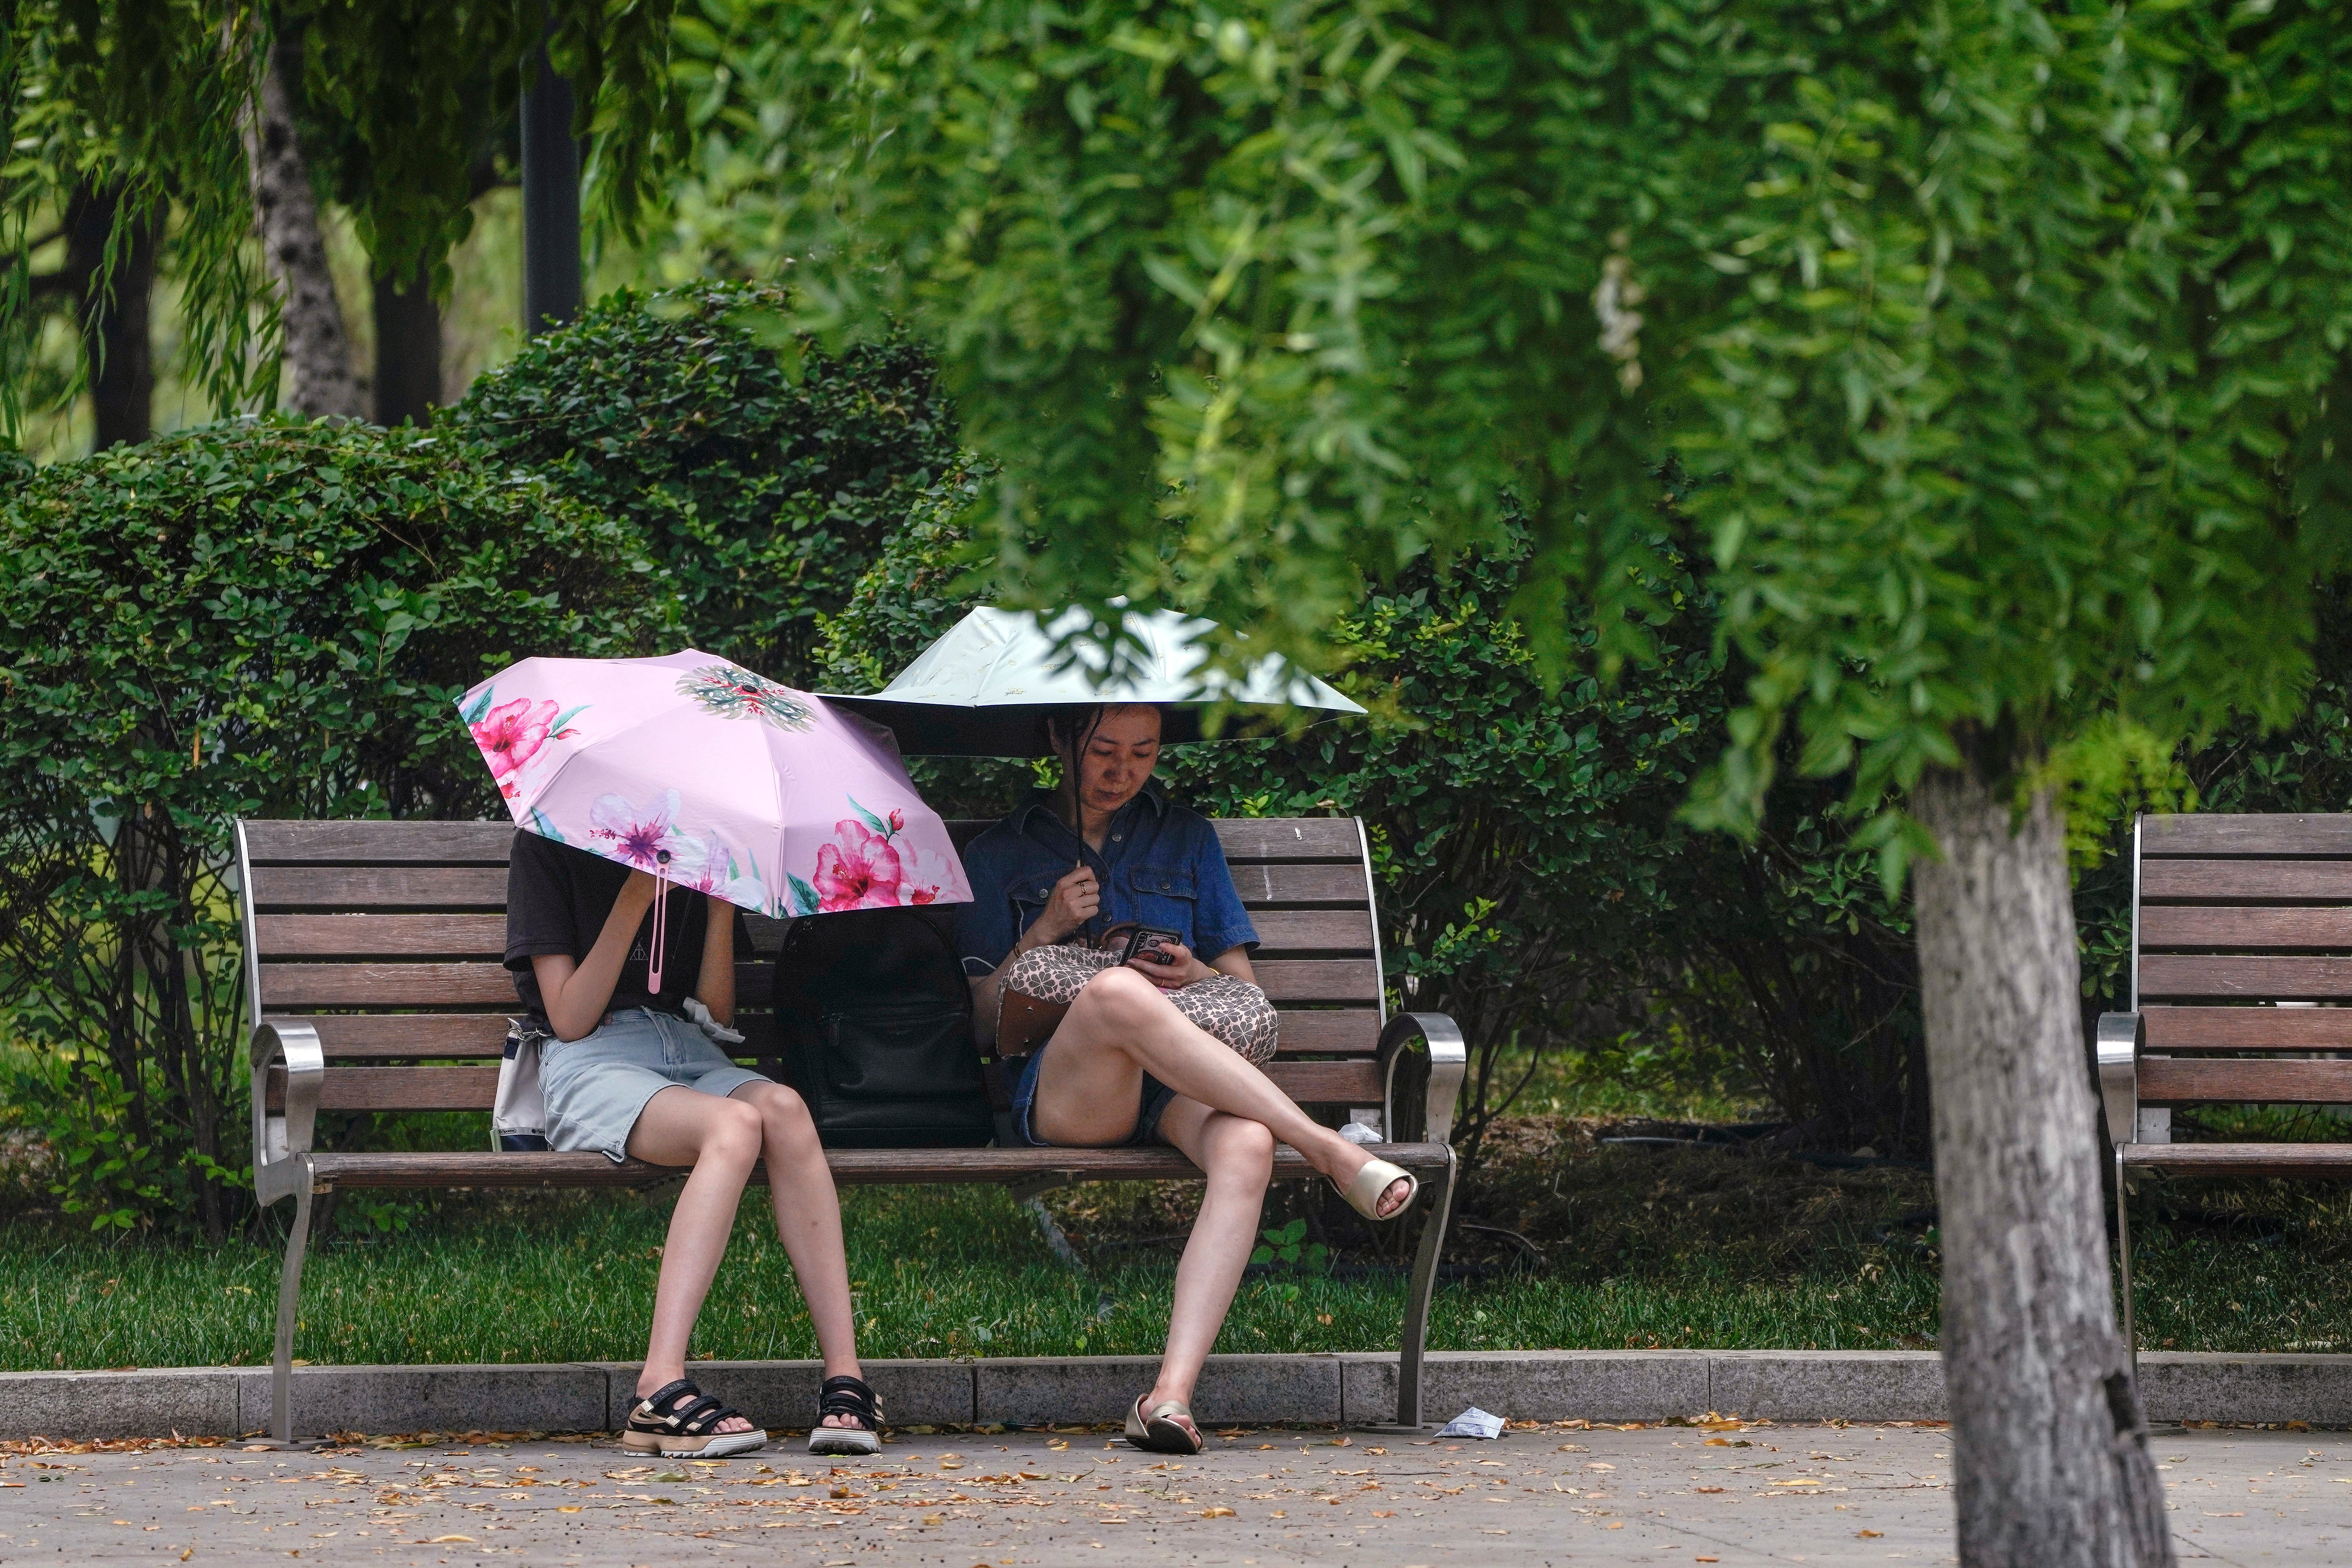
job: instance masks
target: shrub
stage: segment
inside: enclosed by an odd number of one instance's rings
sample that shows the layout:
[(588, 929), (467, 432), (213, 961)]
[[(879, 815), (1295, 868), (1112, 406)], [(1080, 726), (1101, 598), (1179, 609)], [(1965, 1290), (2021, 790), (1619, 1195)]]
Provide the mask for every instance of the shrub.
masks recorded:
[(622, 291), (599, 301), (570, 327), (535, 338), (513, 362), (479, 380), (440, 425), (636, 529), (644, 550), (667, 566), (683, 600), (685, 633), (698, 646), (794, 685), (811, 685), (815, 616), (837, 609), (919, 494), (956, 461), (953, 430), (924, 350), (903, 341), (854, 350), (837, 359), (794, 342), (780, 356), (742, 323), (782, 299), (775, 289), (719, 283), (646, 297)]
[(241, 1049), (247, 1023), (240, 974), (230, 826), (237, 816), (486, 816), (496, 795), (450, 705), (462, 688), (520, 654), (644, 652), (668, 631), (657, 572), (636, 554), (629, 531), (535, 479), (509, 476), (447, 437), (271, 420), (217, 426), (34, 471), (0, 500), (0, 1000), (34, 1059), (14, 1088), (50, 1140), (67, 1206), (110, 1227), (175, 1215), (222, 1235), (241, 1181)]

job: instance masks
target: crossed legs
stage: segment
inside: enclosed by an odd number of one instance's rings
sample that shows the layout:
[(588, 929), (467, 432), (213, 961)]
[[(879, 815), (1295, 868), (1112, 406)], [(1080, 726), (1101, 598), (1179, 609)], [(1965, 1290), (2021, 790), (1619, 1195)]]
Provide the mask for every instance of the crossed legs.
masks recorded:
[[(649, 1100), (628, 1139), (628, 1153), (652, 1163), (692, 1168), (674, 1208), (662, 1258), (646, 1363), (637, 1385), (641, 1398), (684, 1376), (691, 1331), (730, 1239), (741, 1194), (756, 1163), (765, 1157), (777, 1229), (811, 1312), (826, 1377), (860, 1374), (837, 1194), (812, 1120), (799, 1095), (782, 1085), (757, 1081), (723, 1099), (682, 1087), (665, 1088)], [(721, 1425), (721, 1431), (748, 1430), (749, 1423), (738, 1417)], [(853, 1425), (837, 1415), (826, 1425)]]
[[(1160, 1121), (1160, 1137), (1183, 1152), (1207, 1175), (1207, 1192), (1177, 1272), (1168, 1349), (1147, 1405), (1171, 1398), (1186, 1402), (1221, 1328), (1254, 1245), (1277, 1140), (1297, 1151), (1318, 1171), (1344, 1185), (1371, 1156), (1308, 1117), (1258, 1068), (1183, 1017), (1151, 982), (1130, 969), (1109, 969), (1087, 984), (1055, 1033), (1031, 1109), (1032, 1129), (1050, 1143), (1080, 1146), (1117, 1145), (1133, 1134), (1145, 1073), (1177, 1092)], [(1411, 1184), (1398, 1181), (1381, 1196), (1384, 1217), (1406, 1202)]]

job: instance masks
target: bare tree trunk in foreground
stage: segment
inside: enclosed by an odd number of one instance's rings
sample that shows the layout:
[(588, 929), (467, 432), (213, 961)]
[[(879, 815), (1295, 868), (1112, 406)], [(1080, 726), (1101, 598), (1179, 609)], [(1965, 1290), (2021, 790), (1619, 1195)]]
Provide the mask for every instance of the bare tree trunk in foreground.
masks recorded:
[(1943, 861), (1918, 868), (1916, 900), (1944, 1259), (1942, 1352), (1949, 1393), (1960, 1562), (1976, 1568), (2143, 1568), (2173, 1563), (2161, 1485), (2146, 1446), (2146, 1426), (2115, 1316), (2091, 1090), (2081, 1035), (2077, 946), (2061, 816), (2045, 795), (2013, 826), (2009, 806), (1968, 773), (1933, 773), (1912, 791), (1912, 810), (1943, 847)]
[(257, 103), (247, 121), (244, 137), (258, 233), (268, 270), (279, 290), (283, 355), (288, 376), (284, 405), (307, 416), (364, 416), (365, 401), (352, 362), (351, 342), (335, 291), (308, 165), (300, 148), (292, 112), (284, 51), (273, 47), (259, 86)]

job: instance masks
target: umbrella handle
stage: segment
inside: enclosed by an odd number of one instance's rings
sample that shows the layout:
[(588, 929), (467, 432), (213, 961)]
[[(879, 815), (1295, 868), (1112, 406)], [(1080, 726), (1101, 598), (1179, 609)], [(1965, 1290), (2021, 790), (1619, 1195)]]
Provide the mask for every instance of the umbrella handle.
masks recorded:
[(648, 991), (651, 998), (658, 998), (661, 992), (665, 956), (668, 881), (667, 876), (667, 851), (659, 853), (656, 872), (656, 894), (652, 915), (648, 966)]

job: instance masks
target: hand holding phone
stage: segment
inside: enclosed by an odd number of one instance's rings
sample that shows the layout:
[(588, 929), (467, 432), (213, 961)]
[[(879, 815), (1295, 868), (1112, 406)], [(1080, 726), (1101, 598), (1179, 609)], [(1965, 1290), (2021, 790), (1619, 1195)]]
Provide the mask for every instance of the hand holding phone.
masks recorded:
[(1121, 960), (1164, 988), (1175, 988), (1192, 977), (1192, 955), (1177, 931), (1147, 927), (1139, 929), (1129, 940)]

